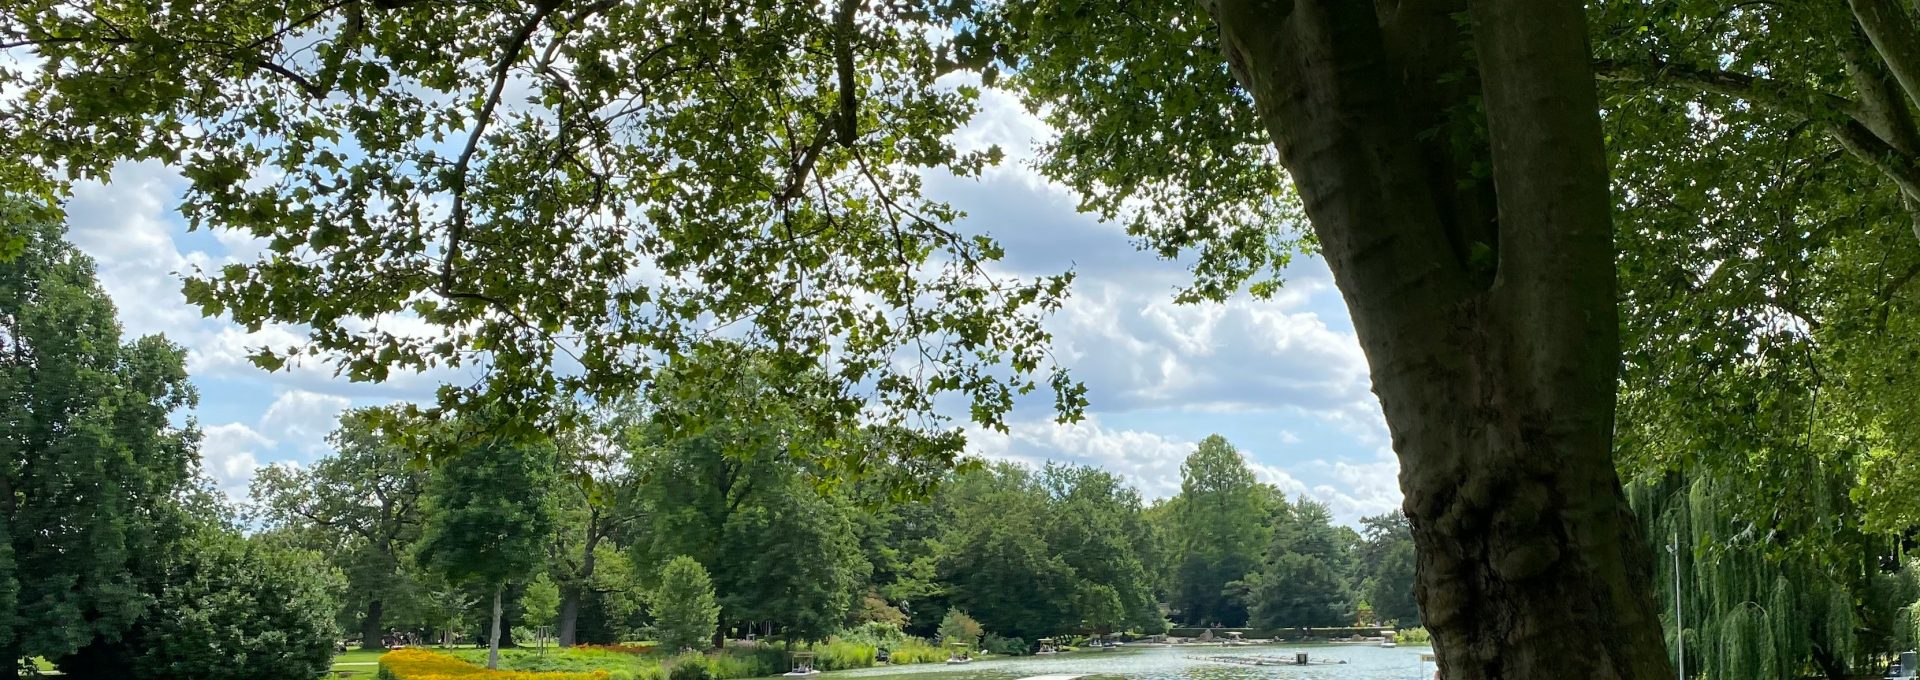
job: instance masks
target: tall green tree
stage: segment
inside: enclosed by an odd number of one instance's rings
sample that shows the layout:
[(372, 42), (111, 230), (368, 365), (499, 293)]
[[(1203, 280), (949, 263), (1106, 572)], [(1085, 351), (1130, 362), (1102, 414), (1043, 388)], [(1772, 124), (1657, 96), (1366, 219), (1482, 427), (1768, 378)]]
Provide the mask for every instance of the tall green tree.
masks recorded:
[[(1101, 595), (1086, 601), (1100, 603), (1098, 619), (1108, 633), (1114, 628), (1132, 627), (1151, 633), (1163, 632), (1165, 624), (1142, 554), (1151, 549), (1138, 493), (1112, 472), (1084, 466), (1049, 464), (1040, 472), (1039, 482), (1050, 498), (1045, 530), (1048, 548), (1072, 569), (1081, 585), (1076, 588), (1076, 594), (1091, 588), (1104, 589)], [(1105, 605), (1109, 594), (1112, 598), (1111, 614)]]
[(1048, 512), (1046, 494), (1034, 483), (1032, 472), (1017, 465), (1003, 463), (953, 479), (946, 500), (951, 514), (937, 573), (945, 588), (950, 609), (964, 610), (988, 631), (1005, 636), (1034, 639), (1079, 627), (1072, 606), (1079, 580), (1074, 571), (1046, 542), (1045, 521)]
[(659, 586), (652, 595), (653, 613), (661, 644), (667, 650), (700, 649), (706, 647), (716, 631), (721, 609), (716, 601), (714, 587), (704, 567), (697, 560), (681, 554), (668, 561), (659, 576)]
[(1420, 625), (1419, 609), (1414, 599), (1415, 556), (1410, 527), (1403, 513), (1396, 512), (1362, 518), (1363, 539), (1356, 562), (1355, 580), (1360, 586), (1360, 593), (1373, 609), (1377, 618), (1383, 622), (1393, 622), (1402, 627)]
[(1331, 525), (1331, 514), (1323, 504), (1303, 497), (1286, 507), (1285, 512), (1275, 523), (1262, 563), (1248, 574), (1242, 584), (1250, 622), (1257, 627), (1273, 628), (1338, 626), (1352, 621), (1352, 602), (1347, 554), (1340, 529)]
[(555, 484), (555, 461), (551, 443), (518, 441), (486, 431), (481, 423), (460, 423), (442, 435), (464, 449), (456, 458), (437, 467), (431, 480), (426, 525), (414, 552), (419, 560), (454, 583), (479, 587), (492, 592), (487, 668), (498, 668), (504, 592), (512, 581), (526, 577), (540, 564), (552, 520), (548, 498)]
[(1182, 485), (1170, 526), (1175, 569), (1170, 590), (1170, 602), (1181, 622), (1191, 625), (1243, 626), (1248, 615), (1243, 603), (1229, 593), (1229, 585), (1255, 569), (1267, 540), (1268, 509), (1261, 501), (1264, 493), (1239, 452), (1223, 437), (1214, 434), (1203, 440), (1182, 465)]
[(393, 408), (355, 410), (345, 413), (327, 441), (335, 451), (310, 467), (272, 466), (262, 469), (251, 483), (250, 494), (259, 517), (267, 528), (283, 528), (307, 535), (312, 546), (326, 551), (349, 579), (348, 604), (357, 608), (362, 649), (380, 649), (386, 631), (385, 620), (389, 603), (407, 596), (412, 590), (402, 563), (420, 534), (423, 517), (422, 503), (429, 476), (415, 452), (401, 445), (388, 424), (401, 415)]
[(0, 261), (0, 533), (0, 677), (16, 677), (22, 656), (66, 657), (95, 642), (117, 640), (154, 604), (142, 580), (186, 530), (175, 501), (186, 492), (198, 463), (196, 429), (174, 425), (178, 410), (195, 404), (196, 395), (186, 376), (184, 351), (156, 335), (123, 342), (114, 307), (95, 279), (93, 262), (62, 240), (62, 229), (16, 198), (0, 196), (0, 225), (26, 239), (14, 257)]
[[(447, 404), (548, 400), (555, 391), (618, 393), (646, 381), (651, 360), (707, 332), (695, 319), (743, 320), (797, 365), (829, 360), (848, 385), (871, 385), (895, 414), (927, 406), (938, 391), (967, 392), (975, 418), (992, 425), (1043, 362), (1037, 312), (1055, 304), (1065, 279), (994, 287), (975, 276), (999, 249), (944, 229), (954, 211), (919, 199), (917, 167), (973, 174), (994, 155), (955, 150), (950, 133), (967, 120), (974, 91), (939, 84), (957, 59), (991, 86), (1010, 68), (1030, 104), (1063, 133), (1041, 166), (1167, 256), (1196, 250), (1194, 300), (1275, 289), (1269, 274), (1293, 254), (1287, 178), (1350, 308), (1399, 454), (1421, 567), (1418, 588), (1450, 677), (1549, 677), (1567, 657), (1616, 659), (1595, 677), (1665, 678), (1648, 590), (1648, 562), (1610, 461), (1620, 344), (1607, 166), (1582, 3), (1565, 0), (1449, 0), (1382, 4), (1319, 0), (1076, 4), (927, 2), (900, 6), (554, 3), (471, 6), (452, 13), (426, 2), (232, 2), (160, 8), (122, 0), (104, 5), (35, 0), (0, 23), (0, 43), (33, 55), (4, 72), (23, 94), (5, 102), (6, 175), (98, 175), (123, 158), (157, 158), (184, 168), (189, 219), (270, 237), (268, 256), (195, 281), (188, 297), (246, 323), (312, 323), (314, 346), (355, 378), (380, 379), (393, 367), (489, 358), (488, 381), (444, 394)], [(1847, 20), (1833, 36), (1864, 37), (1883, 92), (1912, 92), (1908, 11), (1890, 0), (1798, 3)], [(1782, 36), (1792, 52), (1831, 65), (1843, 42), (1792, 41), (1806, 32), (1699, 2), (1634, 4), (1701, 49), (1723, 49), (1714, 23)], [(1899, 185), (1913, 166), (1889, 132), (1888, 106), (1806, 117), (1867, 165)], [(420, 343), (357, 322), (407, 309), (454, 332), (448, 342)], [(890, 358), (910, 345), (937, 368), (929, 380)], [(1064, 379), (1053, 384), (1064, 411), (1076, 412), (1079, 392)], [(1018, 377), (1002, 381), (977, 364), (1005, 356)], [(499, 105), (510, 84), (534, 93), (523, 108)], [(1760, 64), (1746, 55), (1711, 54), (1696, 64)], [(556, 357), (578, 348), (580, 372), (551, 370)], [(1672, 6), (1698, 12), (1705, 21), (1669, 21)], [(256, 164), (280, 168), (276, 181), (254, 182)], [(941, 314), (917, 313), (922, 295), (941, 299)], [(280, 347), (258, 357), (272, 367), (288, 352)]]
[(582, 604), (596, 593), (595, 585), (604, 545), (619, 534), (632, 528), (639, 512), (626, 457), (602, 427), (582, 427), (565, 432), (557, 439), (561, 484), (553, 495), (554, 533), (548, 543), (549, 570), (553, 573), (560, 593), (554, 622), (559, 646), (574, 646)]
[[(841, 479), (863, 477), (869, 469), (952, 458), (953, 450), (919, 438), (874, 438), (866, 431), (840, 431), (819, 419), (832, 400), (833, 383), (815, 372), (785, 382), (768, 364), (774, 356), (734, 344), (715, 344), (702, 355), (685, 357), (655, 383), (654, 407), (633, 416), (624, 445), (635, 454), (631, 464), (642, 482), (636, 490), (637, 510), (645, 516), (632, 547), (635, 560), (652, 572), (666, 555), (687, 555), (699, 560), (712, 576), (722, 609), (723, 629), (757, 627), (768, 633), (781, 629), (800, 639), (823, 639), (841, 623), (865, 584), (869, 568), (859, 547), (847, 503), (822, 495)], [(899, 449), (876, 447), (875, 443), (902, 443)]]

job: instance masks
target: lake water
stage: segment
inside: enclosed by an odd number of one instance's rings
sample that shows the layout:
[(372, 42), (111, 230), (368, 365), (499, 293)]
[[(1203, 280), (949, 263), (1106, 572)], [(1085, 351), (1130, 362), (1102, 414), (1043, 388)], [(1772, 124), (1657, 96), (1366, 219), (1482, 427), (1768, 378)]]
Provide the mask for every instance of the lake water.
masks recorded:
[[(1052, 656), (978, 660), (968, 665), (923, 664), (894, 667), (881, 667), (822, 674), (821, 680), (1011, 680), (1040, 675), (1067, 674), (1108, 674), (1138, 680), (1427, 680), (1434, 671), (1430, 662), (1422, 675), (1419, 656), (1432, 650), (1426, 646), (1382, 648), (1375, 645), (1303, 644), (1248, 645), (1229, 647), (1196, 644), (1170, 647), (1125, 647), (1111, 651), (1082, 651)], [(1252, 667), (1205, 660), (1217, 656), (1275, 656), (1292, 659), (1297, 652), (1306, 652), (1312, 660), (1345, 660), (1343, 665), (1276, 666)]]

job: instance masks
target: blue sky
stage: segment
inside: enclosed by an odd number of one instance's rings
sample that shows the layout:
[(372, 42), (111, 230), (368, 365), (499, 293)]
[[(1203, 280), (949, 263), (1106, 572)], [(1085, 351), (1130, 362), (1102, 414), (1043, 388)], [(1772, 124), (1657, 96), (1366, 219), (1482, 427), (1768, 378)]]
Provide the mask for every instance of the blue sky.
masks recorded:
[[(1079, 274), (1070, 301), (1050, 322), (1056, 354), (1090, 389), (1091, 409), (1080, 424), (1057, 425), (1046, 403), (1022, 403), (1009, 418), (1009, 434), (972, 431), (970, 446), (979, 456), (1033, 462), (1060, 460), (1098, 465), (1126, 475), (1148, 498), (1169, 495), (1178, 490), (1180, 461), (1202, 437), (1218, 432), (1238, 445), (1263, 480), (1325, 500), (1344, 522), (1398, 506), (1397, 471), (1349, 318), (1323, 262), (1304, 257), (1288, 272), (1286, 288), (1272, 300), (1235, 299), (1219, 304), (1175, 305), (1172, 294), (1187, 278), (1186, 266), (1139, 251), (1120, 229), (1075, 212), (1072, 195), (1036, 176), (1021, 163), (1049, 131), (1007, 96), (988, 91), (983, 112), (961, 135), (963, 144), (1000, 144), (1011, 160), (978, 181), (931, 176), (928, 191), (970, 213), (960, 228), (992, 234), (1006, 247), (1008, 272), (1045, 275), (1070, 268)], [(307, 463), (326, 453), (325, 435), (344, 408), (429, 398), (434, 385), (463, 374), (401, 375), (382, 385), (348, 383), (317, 364), (268, 375), (245, 361), (250, 350), (269, 343), (284, 347), (298, 329), (268, 328), (252, 333), (224, 319), (204, 319), (180, 294), (179, 272), (253, 258), (260, 245), (244, 234), (188, 231), (174, 208), (185, 184), (163, 166), (142, 164), (121, 167), (110, 185), (79, 185), (69, 206), (69, 239), (99, 263), (101, 278), (130, 334), (164, 333), (190, 351), (189, 368), (202, 397), (194, 416), (206, 434), (202, 449), (206, 470), (229, 493), (241, 496), (255, 469), (273, 463)]]

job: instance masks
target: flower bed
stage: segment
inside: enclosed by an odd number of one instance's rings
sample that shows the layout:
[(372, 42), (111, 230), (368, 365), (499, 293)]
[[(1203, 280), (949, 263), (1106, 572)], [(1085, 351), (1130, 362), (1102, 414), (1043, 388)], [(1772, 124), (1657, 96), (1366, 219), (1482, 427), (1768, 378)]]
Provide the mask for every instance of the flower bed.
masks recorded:
[(578, 672), (535, 672), (490, 670), (447, 655), (421, 649), (399, 649), (381, 656), (378, 662), (378, 680), (448, 680), (457, 678), (463, 680), (606, 680), (609, 676), (606, 671)]

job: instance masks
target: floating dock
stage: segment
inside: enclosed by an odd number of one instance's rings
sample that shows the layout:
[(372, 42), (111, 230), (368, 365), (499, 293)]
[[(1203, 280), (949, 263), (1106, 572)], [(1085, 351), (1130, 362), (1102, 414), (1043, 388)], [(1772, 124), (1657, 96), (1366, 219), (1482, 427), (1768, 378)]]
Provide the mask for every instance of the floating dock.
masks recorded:
[(1320, 659), (1311, 659), (1307, 653), (1302, 652), (1290, 656), (1268, 655), (1230, 655), (1188, 656), (1189, 660), (1223, 663), (1246, 666), (1292, 666), (1315, 665), (1338, 665), (1346, 663), (1342, 660)]

